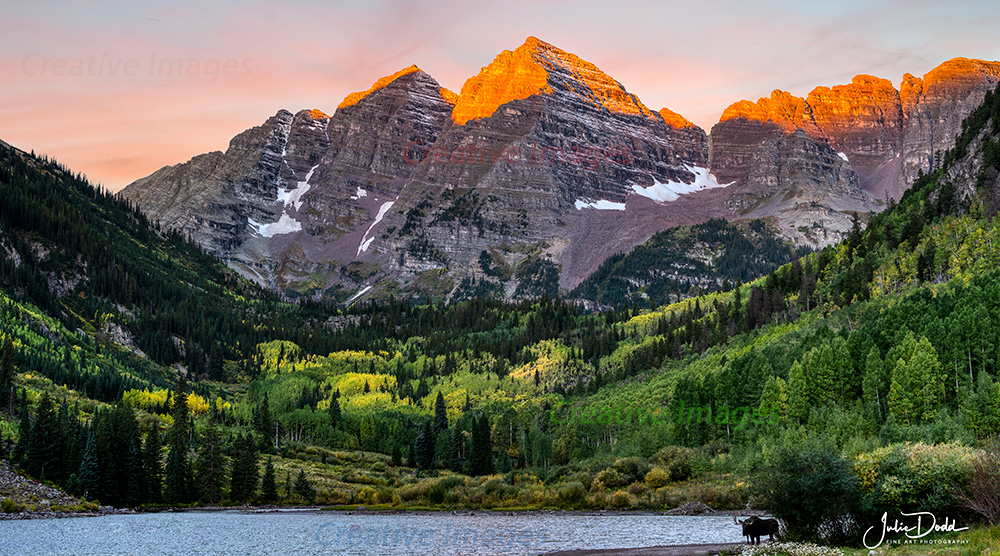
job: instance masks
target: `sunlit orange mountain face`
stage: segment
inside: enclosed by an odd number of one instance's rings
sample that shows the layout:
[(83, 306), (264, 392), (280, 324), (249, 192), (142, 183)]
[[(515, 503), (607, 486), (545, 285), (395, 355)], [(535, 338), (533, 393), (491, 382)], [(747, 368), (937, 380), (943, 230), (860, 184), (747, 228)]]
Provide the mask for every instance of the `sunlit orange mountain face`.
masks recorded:
[(348, 300), (379, 295), (429, 295), (452, 299), (470, 295), (515, 299), (569, 291), (614, 253), (627, 251), (665, 228), (720, 218), (768, 217), (789, 241), (818, 247), (839, 240), (850, 227), (851, 214), (880, 210), (889, 197), (898, 198), (919, 170), (929, 171), (936, 151), (949, 147), (964, 118), (1000, 79), (1000, 63), (961, 59), (949, 60), (920, 79), (906, 74), (899, 89), (886, 79), (860, 74), (850, 84), (816, 88), (803, 99), (779, 90), (762, 99), (732, 103), (709, 134), (669, 108), (652, 109), (592, 63), (531, 36), (519, 48), (501, 53), (453, 94), (415, 65), (377, 80), (369, 89), (348, 95), (329, 116), (321, 110), (279, 111), (262, 125), (236, 135), (225, 152), (206, 153), (132, 183), (122, 192), (166, 228), (182, 230), (244, 275), (287, 294)]

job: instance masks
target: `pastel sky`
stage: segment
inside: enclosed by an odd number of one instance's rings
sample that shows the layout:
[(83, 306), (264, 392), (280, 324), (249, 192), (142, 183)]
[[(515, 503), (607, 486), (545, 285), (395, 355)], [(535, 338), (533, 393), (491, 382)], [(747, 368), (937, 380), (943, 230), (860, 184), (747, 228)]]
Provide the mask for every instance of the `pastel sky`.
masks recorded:
[(870, 73), (899, 83), (905, 72), (920, 76), (953, 56), (1000, 60), (1000, 3), (994, 1), (875, 0), (777, 1), (772, 2), (695, 0), (505, 1), (494, 2), (393, 0), (179, 1), (90, 0), (60, 1), (0, 0), (0, 139), (23, 149), (46, 153), (114, 191), (166, 165), (183, 162), (200, 153), (225, 149), (233, 135), (261, 123), (280, 109), (316, 108), (330, 114), (347, 93), (367, 89), (378, 78), (414, 63), (455, 92), (503, 49), (514, 49), (531, 34), (596, 64), (652, 108), (670, 107), (709, 131), (725, 107), (741, 99), (755, 100), (779, 88), (803, 96), (816, 86), (847, 83), (855, 74)]

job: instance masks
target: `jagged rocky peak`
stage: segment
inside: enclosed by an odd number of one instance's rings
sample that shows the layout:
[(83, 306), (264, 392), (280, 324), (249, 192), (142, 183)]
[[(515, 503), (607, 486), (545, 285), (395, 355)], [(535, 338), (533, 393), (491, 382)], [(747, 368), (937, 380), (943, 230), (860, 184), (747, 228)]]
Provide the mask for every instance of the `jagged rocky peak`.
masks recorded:
[(774, 90), (769, 97), (759, 98), (757, 102), (742, 100), (735, 103), (726, 108), (720, 118), (720, 123), (736, 119), (740, 119), (772, 124), (787, 133), (793, 132), (797, 129), (808, 129), (814, 127), (811, 107), (803, 99), (785, 91)]
[(667, 108), (663, 108), (658, 112), (666, 124), (671, 127), (677, 129), (696, 128), (697, 126), (692, 122), (683, 117), (682, 115)]
[(339, 105), (330, 125), (331, 151), (329, 156), (334, 166), (341, 168), (341, 177), (348, 177), (351, 193), (358, 187), (365, 188), (386, 186), (386, 180), (395, 183), (390, 188), (395, 195), (402, 186), (401, 180), (407, 178), (414, 168), (411, 160), (404, 155), (408, 145), (425, 146), (433, 144), (448, 120), (454, 106), (455, 94), (440, 86), (437, 81), (414, 65), (380, 79), (368, 90), (350, 94)]
[[(427, 74), (415, 65), (412, 65), (389, 75), (378, 79), (369, 89), (349, 94), (337, 107), (340, 110), (354, 105), (363, 99), (367, 98), (373, 93), (387, 87), (401, 78), (413, 74), (420, 74), (416, 76), (426, 82), (428, 80), (433, 81), (435, 87), (441, 97), (453, 105), (458, 98), (455, 93), (445, 88), (441, 87)], [(404, 87), (413, 81), (405, 79), (402, 83)]]
[(910, 181), (921, 171), (928, 172), (935, 167), (935, 153), (949, 149), (961, 128), (963, 119), (981, 103), (987, 91), (992, 90), (1000, 80), (1000, 62), (955, 58), (940, 65), (920, 78), (905, 74), (900, 90), (905, 120), (902, 173)]
[(896, 155), (902, 132), (902, 115), (900, 95), (890, 81), (869, 75), (857, 75), (849, 85), (839, 85), (832, 87), (817, 87), (810, 92), (805, 102), (811, 109), (814, 122), (820, 133), (833, 148), (850, 155), (870, 155), (891, 157)]
[(628, 93), (622, 85), (591, 63), (534, 37), (528, 37), (525, 43), (513, 51), (503, 51), (487, 66), (482, 68), (478, 75), (467, 80), (462, 89), (452, 117), (455, 122), (461, 125), (471, 120), (491, 117), (500, 106), (512, 101), (525, 99), (537, 94), (550, 94), (559, 88), (571, 90), (583, 100), (612, 112), (653, 117), (655, 113), (641, 103), (635, 95)]
[(712, 169), (720, 179), (740, 181), (745, 180), (755, 145), (801, 128), (813, 139), (826, 142), (848, 159), (858, 174), (862, 188), (878, 198), (899, 197), (919, 170), (929, 171), (933, 165), (933, 152), (949, 148), (960, 128), (961, 122), (1000, 79), (1000, 63), (959, 58), (945, 62), (920, 79), (906, 73), (898, 91), (889, 80), (869, 75), (857, 75), (850, 84), (816, 88), (804, 99), (779, 90), (756, 102), (740, 101), (727, 108), (712, 132)]

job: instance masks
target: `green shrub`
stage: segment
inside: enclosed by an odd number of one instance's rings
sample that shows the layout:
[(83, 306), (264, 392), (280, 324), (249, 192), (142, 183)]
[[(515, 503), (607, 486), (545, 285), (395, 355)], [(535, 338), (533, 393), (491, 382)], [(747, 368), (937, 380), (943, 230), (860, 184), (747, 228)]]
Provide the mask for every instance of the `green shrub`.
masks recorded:
[(561, 502), (567, 505), (576, 506), (585, 500), (587, 495), (587, 489), (584, 484), (575, 481), (563, 485), (558, 491), (558, 497)]
[(440, 504), (444, 502), (445, 496), (448, 490), (443, 481), (434, 485), (429, 489), (428, 496), (429, 501), (434, 504)]
[(694, 466), (697, 456), (693, 449), (674, 446), (668, 446), (658, 451), (651, 459), (655, 463), (668, 472), (671, 481), (677, 482), (689, 479), (694, 475)]
[(588, 491), (590, 487), (593, 480), (593, 478), (591, 474), (585, 471), (581, 471), (572, 474), (566, 477), (565, 480), (566, 483), (574, 482), (578, 482), (582, 484)]
[(955, 509), (957, 502), (953, 493), (960, 491), (968, 479), (975, 454), (973, 449), (956, 444), (940, 444), (936, 445), (903, 443), (892, 445), (861, 454), (856, 458), (854, 466), (865, 501), (865, 507), (873, 514), (921, 511), (944, 512)]
[(860, 490), (850, 465), (833, 446), (816, 439), (810, 439), (799, 448), (783, 446), (766, 462), (753, 480), (753, 491), (773, 514), (786, 523), (789, 537), (793, 539), (816, 540), (838, 544), (858, 543), (861, 538), (858, 528), (861, 524), (860, 515)]
[(22, 507), (13, 500), (9, 498), (5, 498), (0, 504), (0, 510), (4, 513), (18, 513), (22, 511)]
[(615, 461), (613, 465), (614, 470), (621, 474), (625, 479), (625, 484), (630, 484), (638, 481), (642, 481), (649, 470), (650, 466), (646, 460), (635, 457), (629, 457), (627, 458), (621, 458)]
[(649, 490), (643, 482), (634, 482), (628, 486), (627, 490), (629, 494), (636, 495), (642, 495)]
[(631, 483), (630, 479), (615, 469), (609, 468), (598, 473), (595, 477), (595, 482), (599, 482), (606, 488), (616, 488), (625, 486)]
[(668, 469), (671, 481), (677, 482), (686, 480), (692, 477), (693, 473), (692, 461), (688, 459), (679, 459), (674, 461), (670, 464)]
[(491, 479), (481, 486), (484, 495), (489, 496), (493, 496), (499, 498), (511, 497), (517, 494), (517, 488), (508, 484), (502, 479)]
[(671, 482), (671, 475), (669, 471), (661, 467), (655, 467), (647, 473), (645, 479), (646, 482), (651, 488), (656, 489), (661, 488), (667, 485)]
[(450, 490), (458, 486), (465, 486), (465, 478), (457, 475), (453, 475), (444, 478), (440, 480), (439, 484), (446, 490)]
[(633, 505), (632, 497), (628, 493), (624, 491), (617, 491), (612, 495), (611, 500), (611, 506), (615, 508), (624, 508), (629, 507)]

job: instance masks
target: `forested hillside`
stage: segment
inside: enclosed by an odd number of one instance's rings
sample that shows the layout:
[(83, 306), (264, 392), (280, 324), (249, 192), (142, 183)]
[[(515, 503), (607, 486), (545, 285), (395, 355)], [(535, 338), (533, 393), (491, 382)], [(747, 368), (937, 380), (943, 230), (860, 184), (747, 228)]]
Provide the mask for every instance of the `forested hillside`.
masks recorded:
[(612, 256), (570, 293), (570, 298), (582, 298), (613, 306), (644, 300), (650, 306), (662, 305), (687, 297), (718, 291), (727, 291), (737, 284), (750, 281), (768, 273), (780, 266), (809, 252), (808, 248), (795, 246), (782, 239), (779, 232), (760, 219), (732, 223), (722, 219), (714, 219), (698, 225), (676, 227), (656, 234), (645, 243), (624, 254)]
[[(996, 220), (1000, 142), (1000, 95), (992, 94), (967, 120), (957, 144), (893, 206), (837, 245), (805, 256), (736, 289), (693, 297), (649, 310), (632, 303), (600, 314), (548, 297), (516, 304), (479, 300), (418, 305), (392, 300), (339, 310), (314, 304), (286, 305), (238, 280), (175, 236), (158, 234), (133, 210), (44, 161), (8, 151), (0, 185), (34, 201), (1, 213), (5, 247), (2, 370), (10, 400), (2, 431), (11, 457), (29, 473), (55, 481), (78, 493), (117, 504), (274, 500), (412, 507), (666, 507), (694, 498), (718, 507), (742, 507), (749, 499), (786, 518), (793, 533), (852, 538), (846, 527), (889, 510), (951, 511), (985, 520), (1000, 519), (971, 507), (979, 478), (1000, 475), (991, 438), (1000, 425), (997, 347), (1000, 343), (1000, 220)], [(790, 481), (829, 486), (827, 494), (786, 500)], [(80, 255), (60, 245), (56, 230), (72, 229), (80, 221)], [(98, 265), (122, 278), (99, 286)], [(84, 276), (65, 294), (54, 291), (74, 276)], [(726, 234), (728, 223), (717, 228), (676, 233)], [(134, 349), (121, 346), (129, 331), (136, 336)]]

